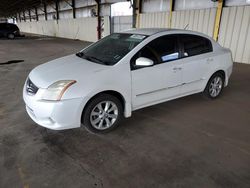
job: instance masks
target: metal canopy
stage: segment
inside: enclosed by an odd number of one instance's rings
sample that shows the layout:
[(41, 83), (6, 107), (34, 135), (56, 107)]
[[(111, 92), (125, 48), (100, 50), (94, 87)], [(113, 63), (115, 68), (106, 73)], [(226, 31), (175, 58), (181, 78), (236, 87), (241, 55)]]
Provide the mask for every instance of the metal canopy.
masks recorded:
[(47, 3), (54, 1), (52, 0), (17, 0), (1, 0), (0, 5), (0, 17), (11, 17), (11, 16), (15, 17), (17, 13), (34, 8), (46, 2)]
[[(36, 9), (34, 8), (42, 7), (46, 4), (51, 4), (52, 2), (55, 6), (56, 5), (60, 2), (58, 1), (64, 1), (68, 3), (72, 6), (73, 9), (75, 8), (75, 0), (0, 0), (0, 17), (16, 17), (18, 13), (22, 13), (31, 9)], [(119, 2), (132, 1), (130, 0), (95, 0), (95, 2), (104, 3), (114, 3)], [(73, 17), (75, 17), (75, 10), (73, 10), (74, 13), (73, 12)]]

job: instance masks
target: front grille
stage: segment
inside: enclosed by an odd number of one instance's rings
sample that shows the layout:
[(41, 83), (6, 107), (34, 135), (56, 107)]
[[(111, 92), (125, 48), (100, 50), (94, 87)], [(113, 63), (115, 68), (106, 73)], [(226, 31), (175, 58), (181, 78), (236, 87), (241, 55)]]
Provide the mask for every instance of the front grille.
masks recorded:
[(27, 93), (31, 95), (35, 95), (37, 92), (39, 88), (28, 78), (26, 85), (26, 89)]

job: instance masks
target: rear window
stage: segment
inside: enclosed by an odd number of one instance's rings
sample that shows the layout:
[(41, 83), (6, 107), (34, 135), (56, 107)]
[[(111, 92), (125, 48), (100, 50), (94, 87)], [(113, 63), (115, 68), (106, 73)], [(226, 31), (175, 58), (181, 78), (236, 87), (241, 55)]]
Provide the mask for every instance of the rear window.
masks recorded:
[(184, 57), (187, 57), (201, 54), (211, 52), (213, 51), (211, 41), (208, 39), (201, 36), (186, 34), (181, 34), (180, 37), (181, 44), (183, 45), (184, 51)]

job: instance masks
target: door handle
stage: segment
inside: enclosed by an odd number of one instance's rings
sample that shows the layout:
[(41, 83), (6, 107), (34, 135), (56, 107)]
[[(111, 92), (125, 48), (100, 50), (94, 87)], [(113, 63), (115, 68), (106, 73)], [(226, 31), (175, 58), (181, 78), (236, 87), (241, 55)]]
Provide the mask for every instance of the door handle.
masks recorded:
[(174, 67), (173, 70), (175, 71), (179, 71), (183, 69), (180, 67)]

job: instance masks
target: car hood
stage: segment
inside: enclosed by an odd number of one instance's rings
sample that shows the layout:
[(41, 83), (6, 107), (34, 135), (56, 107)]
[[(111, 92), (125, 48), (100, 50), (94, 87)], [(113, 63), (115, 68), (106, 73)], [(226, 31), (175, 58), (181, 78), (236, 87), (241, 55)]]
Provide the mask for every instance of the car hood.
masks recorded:
[(108, 66), (95, 63), (81, 58), (74, 54), (72, 55), (67, 56), (57, 59), (53, 60), (49, 62), (38, 66), (32, 70), (29, 76), (29, 77), (34, 84), (41, 88), (46, 88), (50, 85), (57, 81), (62, 80), (77, 80), (77, 81), (81, 79), (87, 78), (91, 75), (95, 74), (103, 70), (108, 68)]

